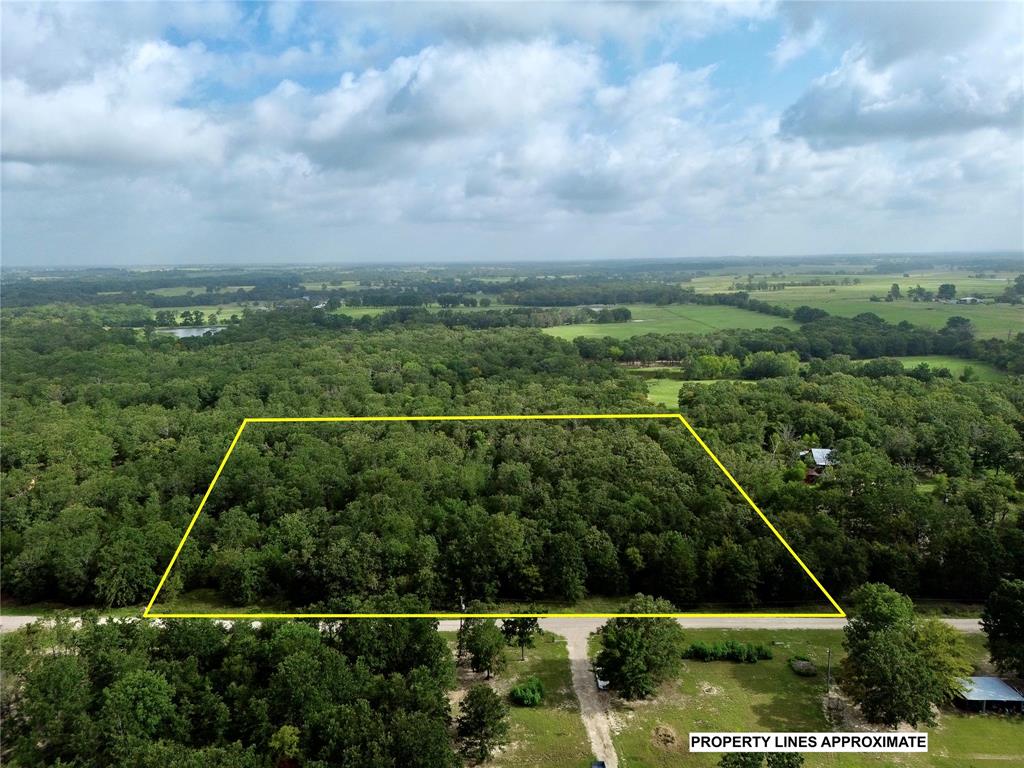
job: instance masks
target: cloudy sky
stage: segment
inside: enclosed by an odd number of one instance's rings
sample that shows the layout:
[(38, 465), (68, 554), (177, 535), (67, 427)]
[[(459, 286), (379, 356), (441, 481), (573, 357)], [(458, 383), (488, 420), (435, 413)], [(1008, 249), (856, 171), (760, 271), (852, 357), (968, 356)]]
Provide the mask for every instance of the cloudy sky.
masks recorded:
[(4, 264), (132, 264), (159, 263), (568, 259), (850, 252), (1021, 249), (1024, 245), (1024, 3), (727, 4), (407, 4), (2, 3), (2, 243)]

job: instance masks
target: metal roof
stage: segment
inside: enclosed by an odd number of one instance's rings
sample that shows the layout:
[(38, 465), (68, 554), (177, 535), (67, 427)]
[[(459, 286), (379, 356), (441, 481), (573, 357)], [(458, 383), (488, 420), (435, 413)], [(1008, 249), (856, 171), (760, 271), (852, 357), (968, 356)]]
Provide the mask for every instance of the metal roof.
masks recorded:
[(815, 463), (819, 466), (828, 466), (833, 464), (831, 459), (832, 449), (822, 448), (812, 448), (811, 451), (812, 457)]
[(966, 689), (961, 696), (964, 700), (975, 701), (1024, 702), (1024, 697), (1020, 693), (997, 677), (983, 676), (977, 676), (963, 679)]

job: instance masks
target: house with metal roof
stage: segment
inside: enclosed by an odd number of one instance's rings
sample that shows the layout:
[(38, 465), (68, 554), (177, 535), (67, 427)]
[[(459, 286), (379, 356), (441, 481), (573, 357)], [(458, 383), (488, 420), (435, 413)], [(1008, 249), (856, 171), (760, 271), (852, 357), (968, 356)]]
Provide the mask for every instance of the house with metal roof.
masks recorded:
[(805, 476), (805, 482), (809, 484), (815, 483), (820, 477), (827, 467), (833, 466), (836, 462), (832, 458), (833, 450), (830, 448), (812, 448), (809, 450), (801, 451), (799, 455), (803, 459), (810, 458), (810, 465)]

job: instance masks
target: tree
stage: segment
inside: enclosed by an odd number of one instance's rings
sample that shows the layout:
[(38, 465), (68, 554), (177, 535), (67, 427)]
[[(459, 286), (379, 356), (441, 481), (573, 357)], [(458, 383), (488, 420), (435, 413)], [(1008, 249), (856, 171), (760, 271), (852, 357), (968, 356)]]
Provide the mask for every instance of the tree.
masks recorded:
[(509, 707), (488, 685), (480, 684), (472, 687), (463, 701), (457, 724), (457, 731), (463, 754), (481, 762), (487, 760), (494, 749), (506, 742), (509, 728), (508, 717)]
[(151, 543), (147, 541), (143, 532), (139, 529), (126, 527), (116, 531), (107, 545), (99, 550), (98, 561), (98, 575), (95, 581), (97, 596), (108, 606), (119, 606), (130, 605), (142, 596), (148, 588), (148, 581), (152, 576), (152, 564)]
[(466, 637), (466, 649), (470, 657), (470, 665), (472, 670), (478, 672), (485, 672), (488, 679), (494, 674), (500, 672), (504, 667), (505, 660), (504, 651), (506, 645), (505, 637), (493, 621), (482, 621), (473, 625)]
[(946, 701), (960, 689), (959, 679), (968, 672), (962, 642), (943, 625), (933, 621), (916, 622), (911, 600), (885, 585), (868, 583), (859, 588), (851, 595), (852, 617), (844, 630), (844, 644), (848, 654), (841, 664), (839, 680), (841, 689), (856, 702), (869, 722), (895, 727), (902, 722), (933, 724), (932, 706)]
[[(670, 618), (644, 618), (618, 617), (607, 621), (602, 630), (602, 648), (597, 657), (595, 666), (602, 678), (609, 681), (610, 686), (626, 699), (644, 698), (653, 694), (658, 685), (670, 676), (678, 667), (684, 647), (682, 630), (676, 621)], [(675, 610), (670, 602), (638, 594), (628, 605), (625, 613), (671, 613)]]
[(518, 645), (521, 650), (521, 659), (525, 661), (525, 647), (533, 647), (534, 639), (540, 632), (539, 621), (535, 618), (517, 618), (502, 620), (502, 632), (508, 645)]
[(954, 299), (956, 295), (956, 288), (955, 284), (944, 283), (939, 286), (937, 292), (937, 296), (939, 299), (950, 300)]
[(770, 351), (758, 351), (750, 355), (741, 371), (742, 377), (746, 379), (758, 379), (782, 377), (795, 375), (799, 369), (799, 357), (793, 352), (778, 353)]
[(137, 749), (139, 743), (154, 739), (158, 734), (165, 731), (175, 715), (176, 709), (172, 699), (173, 687), (162, 675), (146, 670), (137, 670), (125, 674), (104, 691), (99, 720), (104, 733), (111, 739), (113, 751), (122, 753)]
[(982, 623), (991, 657), (1001, 672), (1024, 676), (1024, 579), (1002, 580), (988, 598), (982, 617)]
[(766, 760), (767, 768), (801, 768), (804, 764), (804, 758), (802, 754), (787, 752), (785, 753), (780, 752), (776, 753), (769, 753)]
[(901, 298), (901, 292), (900, 287), (897, 283), (893, 283), (890, 288), (888, 296), (893, 300), (897, 300)]
[(962, 680), (971, 674), (972, 666), (968, 660), (966, 645), (961, 635), (951, 627), (935, 618), (917, 618), (915, 636), (917, 649), (924, 657), (934, 681), (933, 694), (937, 701), (948, 702), (964, 691)]

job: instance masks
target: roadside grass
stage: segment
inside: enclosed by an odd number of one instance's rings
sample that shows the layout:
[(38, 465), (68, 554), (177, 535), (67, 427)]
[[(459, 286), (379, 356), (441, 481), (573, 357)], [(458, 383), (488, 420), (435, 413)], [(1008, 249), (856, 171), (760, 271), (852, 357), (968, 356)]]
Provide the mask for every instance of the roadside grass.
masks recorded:
[[(717, 766), (720, 755), (688, 753), (688, 734), (697, 731), (820, 731), (844, 729), (829, 724), (822, 709), (827, 651), (832, 648), (833, 674), (843, 656), (841, 630), (685, 630), (687, 642), (718, 642), (727, 639), (771, 645), (775, 658), (755, 664), (685, 661), (679, 677), (663, 685), (656, 698), (643, 702), (613, 702), (613, 738), (622, 768), (664, 768), (679, 766)], [(924, 766), (1021, 765), (1024, 752), (1024, 719), (1017, 717), (967, 715), (943, 707), (937, 728), (919, 728), (930, 732), (929, 754), (807, 754), (806, 766)], [(808, 679), (794, 674), (787, 664), (793, 655), (805, 655), (818, 665), (819, 675)], [(987, 656), (982, 635), (965, 635), (975, 665), (987, 671)], [(598, 640), (590, 645), (592, 656), (600, 648)]]
[(610, 337), (622, 339), (649, 333), (705, 333), (726, 328), (748, 329), (782, 327), (795, 328), (798, 324), (791, 319), (772, 316), (730, 306), (710, 306), (687, 304), (660, 306), (649, 304), (633, 304), (628, 306), (634, 319), (626, 323), (593, 323), (558, 326), (544, 329), (545, 333), (564, 339), (571, 340), (577, 337)]
[[(519, 647), (505, 648), (506, 669), (492, 681), (493, 688), (506, 698), (510, 688), (532, 676), (538, 677), (544, 685), (545, 695), (543, 703), (535, 708), (520, 707), (510, 704), (510, 722), (509, 743), (486, 764), (495, 768), (522, 766), (538, 768), (588, 768), (592, 758), (588, 741), (580, 715), (579, 705), (573, 690), (566, 643), (561, 637), (545, 632), (535, 640), (534, 648), (526, 648), (526, 661), (521, 661)], [(481, 682), (484, 677), (459, 668), (459, 688), (453, 699), (460, 701), (470, 685)], [(454, 652), (457, 633), (443, 632)], [(457, 708), (453, 706), (453, 717), (457, 717)]]

